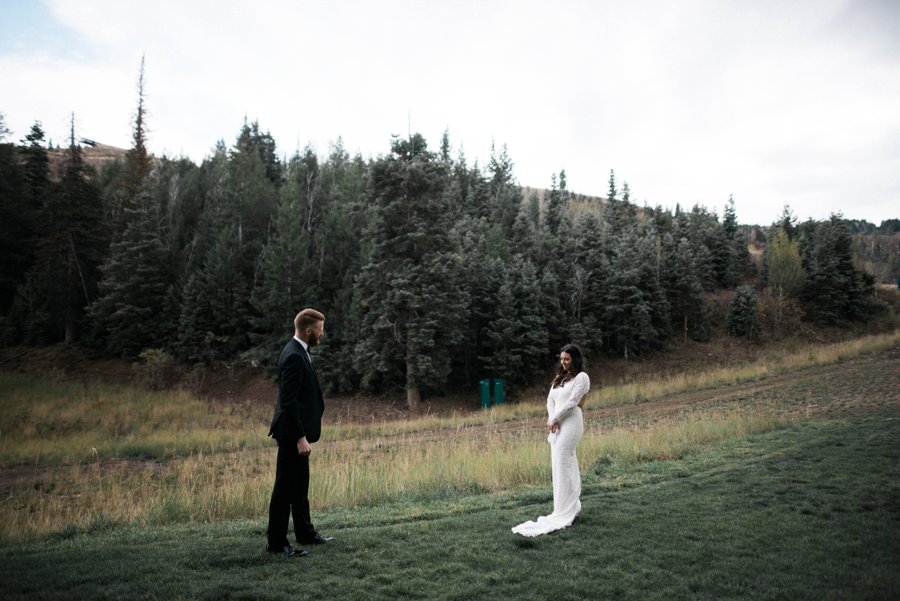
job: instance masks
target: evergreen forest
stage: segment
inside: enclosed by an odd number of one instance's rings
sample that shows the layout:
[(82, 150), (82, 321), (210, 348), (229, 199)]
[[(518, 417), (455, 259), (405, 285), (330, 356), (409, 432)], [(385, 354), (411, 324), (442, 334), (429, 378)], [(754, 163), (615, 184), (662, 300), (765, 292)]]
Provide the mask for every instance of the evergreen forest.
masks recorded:
[[(270, 368), (291, 330), (294, 315), (305, 306), (320, 309), (327, 317), (318, 370), (332, 392), (405, 390), (411, 408), (420, 398), (490, 377), (504, 379), (514, 388), (544, 377), (561, 345), (574, 340), (589, 354), (634, 357), (659, 348), (674, 337), (705, 341), (717, 325), (746, 341), (777, 335), (803, 321), (831, 324), (863, 319), (874, 310), (874, 276), (859, 267), (853, 233), (865, 225), (834, 215), (829, 220), (798, 223), (788, 208), (766, 228), (740, 225), (731, 198), (720, 215), (702, 206), (670, 209), (635, 206), (628, 186), (611, 171), (606, 198), (589, 198), (569, 192), (565, 170), (549, 176), (546, 191), (521, 188), (505, 147), (492, 148), (488, 164), (470, 163), (445, 134), (434, 148), (419, 134), (386, 139), (385, 154), (370, 159), (348, 154), (340, 140), (322, 157), (311, 147), (281, 158), (274, 139), (255, 122), (244, 122), (232, 145), (220, 141), (199, 166), (187, 158), (152, 157), (147, 151), (144, 98), (141, 92), (133, 125), (133, 144), (122, 159), (92, 170), (76, 134), (74, 116), (67, 146), (53, 149), (39, 122), (18, 142), (0, 120), (0, 342), (3, 346), (78, 343), (96, 355), (135, 359), (155, 354), (186, 365), (209, 365), (244, 361)], [(726, 324), (712, 324), (708, 298), (721, 290), (732, 295)]]

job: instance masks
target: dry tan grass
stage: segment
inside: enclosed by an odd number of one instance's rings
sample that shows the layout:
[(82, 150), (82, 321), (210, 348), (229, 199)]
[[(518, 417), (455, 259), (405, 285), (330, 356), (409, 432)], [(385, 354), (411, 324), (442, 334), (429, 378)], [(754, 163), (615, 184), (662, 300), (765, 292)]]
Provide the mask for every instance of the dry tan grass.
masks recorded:
[[(102, 465), (100, 460), (36, 474), (8, 493), (0, 504), (0, 541), (22, 540), (66, 529), (89, 529), (98, 524), (121, 523), (153, 524), (265, 516), (276, 455), (270, 447), (227, 453), (198, 452), (164, 464), (142, 463), (140, 468)], [(521, 429), (446, 430), (439, 436), (429, 438), (413, 434), (379, 438), (353, 438), (317, 445), (313, 461), (311, 501), (313, 508), (370, 505), (385, 502), (403, 495), (427, 495), (465, 491), (501, 491), (528, 485), (546, 485), (549, 481), (549, 450), (542, 432), (524, 424)], [(774, 413), (738, 414), (695, 412), (685, 417), (658, 422), (647, 428), (588, 429), (578, 450), (583, 469), (589, 469), (601, 457), (622, 462), (678, 458), (708, 441), (776, 427), (783, 419)]]
[[(0, 504), (0, 541), (7, 542), (42, 536), (50, 532), (89, 529), (111, 523), (165, 523), (265, 516), (276, 455), (255, 411), (225, 413), (182, 393), (154, 394), (118, 388), (34, 381), (20, 376), (1, 375), (0, 403), (5, 421), (0, 436), (3, 494)], [(315, 508), (377, 504), (404, 495), (428, 495), (466, 491), (497, 491), (549, 483), (548, 447), (536, 417), (544, 413), (543, 399), (471, 415), (366, 425), (330, 425), (314, 451), (311, 502)], [(578, 451), (583, 471), (599, 462), (627, 462), (676, 459), (709, 442), (778, 427), (786, 418), (772, 408), (745, 413), (697, 409), (636, 426), (589, 424)], [(657, 398), (671, 393), (751, 380), (801, 367), (827, 364), (898, 345), (899, 333), (844, 343), (811, 347), (736, 369), (715, 370), (704, 374), (602, 389), (591, 393), (590, 406), (606, 406)], [(134, 457), (130, 462), (111, 458)]]

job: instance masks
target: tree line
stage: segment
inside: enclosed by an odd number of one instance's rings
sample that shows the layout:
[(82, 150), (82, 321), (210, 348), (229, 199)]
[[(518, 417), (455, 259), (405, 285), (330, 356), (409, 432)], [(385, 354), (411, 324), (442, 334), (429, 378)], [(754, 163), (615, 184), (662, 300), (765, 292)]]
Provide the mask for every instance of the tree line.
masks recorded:
[(627, 182), (620, 186), (612, 170), (606, 199), (588, 199), (569, 192), (564, 169), (550, 178), (549, 190), (524, 196), (505, 148), (493, 148), (487, 165), (470, 164), (461, 151), (454, 155), (447, 132), (433, 151), (420, 134), (392, 138), (387, 154), (369, 159), (348, 154), (340, 140), (321, 158), (310, 146), (286, 159), (279, 158), (274, 139), (255, 122), (243, 124), (232, 147), (220, 142), (200, 166), (185, 158), (153, 158), (146, 149), (143, 95), (140, 91), (131, 147), (124, 158), (92, 173), (73, 130), (58, 173), (52, 175), (43, 130), (38, 122), (19, 144), (5, 141), (10, 132), (0, 124), (0, 243), (4, 258), (0, 282), (0, 340), (4, 345), (78, 342), (99, 355), (133, 358), (152, 350), (191, 365), (243, 360), (271, 366), (299, 308), (314, 306), (328, 316), (318, 369), (334, 392), (405, 389), (409, 406), (452, 385), (471, 385), (484, 377), (504, 378), (511, 386), (525, 385), (544, 373), (561, 344), (576, 340), (589, 355), (635, 356), (657, 348), (674, 335), (704, 341), (711, 335), (708, 292), (736, 288), (728, 329), (750, 339), (759, 334), (757, 290), (775, 290), (777, 312), (823, 322), (860, 319), (871, 309), (872, 277), (854, 267), (850, 232), (841, 217), (798, 224), (788, 211), (771, 227), (761, 274), (749, 257), (747, 228), (739, 225), (731, 198), (720, 216), (697, 204), (691, 210), (636, 207)]

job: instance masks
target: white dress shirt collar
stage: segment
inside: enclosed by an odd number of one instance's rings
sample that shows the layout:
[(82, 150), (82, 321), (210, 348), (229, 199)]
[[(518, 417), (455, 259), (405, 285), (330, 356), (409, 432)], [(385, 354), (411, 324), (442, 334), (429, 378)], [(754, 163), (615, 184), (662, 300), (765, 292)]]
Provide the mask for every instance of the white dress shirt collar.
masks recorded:
[(309, 353), (308, 344), (304, 341), (295, 335), (293, 338), (298, 341), (306, 352), (308, 355)]

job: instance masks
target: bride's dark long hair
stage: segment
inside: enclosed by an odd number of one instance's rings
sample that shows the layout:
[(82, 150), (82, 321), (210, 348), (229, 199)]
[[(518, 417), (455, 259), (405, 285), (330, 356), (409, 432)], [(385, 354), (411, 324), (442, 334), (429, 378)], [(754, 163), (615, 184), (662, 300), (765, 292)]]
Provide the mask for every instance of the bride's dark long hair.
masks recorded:
[(560, 364), (551, 386), (555, 388), (563, 385), (574, 377), (583, 370), (583, 355), (581, 349), (573, 343), (568, 343), (561, 349), (560, 354), (565, 353), (569, 354), (571, 358), (571, 366), (568, 371), (564, 370), (561, 364)]

